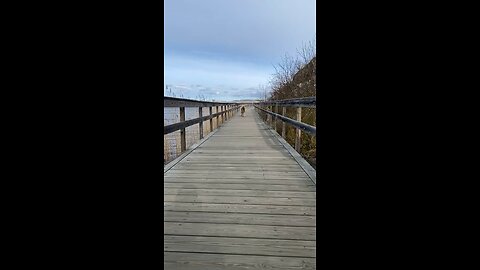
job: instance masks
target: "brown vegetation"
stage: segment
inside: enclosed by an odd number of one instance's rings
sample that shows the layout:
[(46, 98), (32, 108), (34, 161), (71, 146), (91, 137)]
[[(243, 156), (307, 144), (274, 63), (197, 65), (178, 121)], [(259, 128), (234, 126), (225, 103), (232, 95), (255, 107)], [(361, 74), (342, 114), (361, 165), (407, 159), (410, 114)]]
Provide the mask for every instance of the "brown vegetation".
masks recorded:
[[(275, 67), (276, 72), (270, 82), (271, 90), (271, 95), (269, 100), (278, 100), (316, 96), (316, 56), (315, 41), (311, 41), (303, 46), (298, 52), (298, 56), (294, 58), (287, 55), (282, 59), (282, 62)], [(301, 141), (301, 153), (314, 167), (316, 162), (316, 139), (312, 136), (302, 132)], [(302, 108), (302, 122), (306, 123), (310, 125), (316, 126), (316, 119), (315, 108)], [(286, 124), (286, 139), (291, 145), (295, 145), (295, 128)], [(287, 107), (286, 112), (286, 116), (296, 120), (296, 108)], [(277, 123), (277, 130), (281, 130), (281, 123)]]

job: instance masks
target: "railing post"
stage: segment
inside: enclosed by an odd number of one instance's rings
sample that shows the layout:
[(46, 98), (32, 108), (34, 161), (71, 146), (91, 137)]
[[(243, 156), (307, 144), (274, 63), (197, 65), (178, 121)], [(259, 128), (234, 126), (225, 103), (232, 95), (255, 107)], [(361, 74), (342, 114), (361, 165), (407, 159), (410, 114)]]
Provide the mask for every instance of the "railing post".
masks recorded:
[[(182, 154), (185, 150), (186, 152), (186, 135), (185, 128), (184, 128), (180, 130), (180, 136), (181, 152)], [(185, 120), (185, 107), (180, 107), (180, 122), (184, 122)]]
[[(199, 131), (200, 139), (203, 139), (203, 121), (199, 122)], [(199, 110), (199, 117), (203, 117), (203, 109), (200, 105)]]
[[(211, 117), (209, 122), (210, 122), (210, 132), (214, 131), (213, 130), (213, 120)], [(212, 106), (209, 107), (209, 111), (210, 117), (212, 114)]]
[[(273, 119), (272, 115), (269, 115), (269, 124), (271, 128), (273, 123)], [(271, 112), (273, 111), (273, 109), (271, 105), (269, 106), (268, 107), (268, 111)]]
[[(277, 132), (277, 118), (275, 115), (274, 124), (275, 127), (274, 128), (275, 132)], [(275, 106), (275, 113), (278, 113), (278, 103), (276, 103)]]
[[(301, 145), (301, 129), (297, 128), (296, 129), (296, 135), (295, 146), (295, 150), (299, 153), (300, 153)], [(297, 113), (296, 115), (297, 121), (301, 122), (301, 107), (298, 107), (297, 109)]]
[(221, 124), (225, 123), (224, 122), (223, 107), (223, 105), (220, 106), (221, 114)]
[[(269, 117), (268, 113), (265, 112), (266, 119), (265, 120), (268, 125), (268, 117)], [(265, 106), (264, 104), (264, 109), (267, 110), (268, 110), (268, 106)]]
[[(220, 116), (218, 114), (216, 117), (216, 121), (217, 129), (219, 126), (219, 120)], [(219, 106), (216, 106), (216, 113), (220, 112), (219, 111)]]
[[(268, 126), (269, 122), (269, 114), (265, 112), (266, 118), (266, 123)], [(267, 105), (263, 108), (267, 111), (268, 111), (269, 106)]]
[[(285, 121), (282, 121), (282, 138), (285, 138), (286, 126), (286, 125)], [(286, 114), (286, 108), (284, 105), (282, 108), (282, 116), (285, 116)]]

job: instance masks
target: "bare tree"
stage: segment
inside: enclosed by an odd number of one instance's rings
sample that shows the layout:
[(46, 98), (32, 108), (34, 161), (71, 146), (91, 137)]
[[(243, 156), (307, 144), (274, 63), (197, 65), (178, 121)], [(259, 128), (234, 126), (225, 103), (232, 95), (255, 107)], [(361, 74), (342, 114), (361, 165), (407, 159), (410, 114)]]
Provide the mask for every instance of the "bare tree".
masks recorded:
[(258, 88), (261, 94), (262, 93), (263, 93), (264, 101), (268, 100), (267, 99), (267, 88), (268, 90), (267, 86), (263, 85), (264, 84), (259, 84)]
[(305, 43), (302, 43), (302, 45), (300, 49), (297, 49), (297, 54), (299, 55), (302, 65), (307, 65), (316, 55), (316, 37), (314, 37), (314, 39)]

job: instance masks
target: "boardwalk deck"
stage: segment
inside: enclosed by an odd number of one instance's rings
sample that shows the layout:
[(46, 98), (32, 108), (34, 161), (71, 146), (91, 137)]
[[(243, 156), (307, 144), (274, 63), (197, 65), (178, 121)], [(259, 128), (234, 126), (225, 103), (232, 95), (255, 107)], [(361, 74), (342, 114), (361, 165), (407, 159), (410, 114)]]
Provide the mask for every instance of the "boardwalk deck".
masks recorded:
[(246, 117), (235, 116), (211, 135), (192, 151), (166, 169), (164, 181), (164, 263), (165, 269), (194, 269), (198, 270), (243, 269), (315, 269), (316, 225), (316, 211), (315, 206), (316, 186), (304, 170), (280, 141), (259, 118), (252, 108), (247, 108)]

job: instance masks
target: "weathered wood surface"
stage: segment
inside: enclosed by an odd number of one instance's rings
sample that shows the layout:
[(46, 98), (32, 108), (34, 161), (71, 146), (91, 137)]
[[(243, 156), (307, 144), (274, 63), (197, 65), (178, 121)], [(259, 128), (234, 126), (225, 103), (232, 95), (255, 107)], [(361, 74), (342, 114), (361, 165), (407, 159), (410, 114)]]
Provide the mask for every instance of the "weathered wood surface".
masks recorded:
[(316, 185), (289, 152), (270, 131), (250, 106), (246, 108), (245, 118), (235, 115), (195, 149), (164, 173), (164, 269), (196, 269), (200, 270), (235, 269), (315, 269), (316, 225)]

